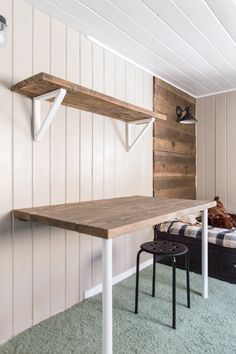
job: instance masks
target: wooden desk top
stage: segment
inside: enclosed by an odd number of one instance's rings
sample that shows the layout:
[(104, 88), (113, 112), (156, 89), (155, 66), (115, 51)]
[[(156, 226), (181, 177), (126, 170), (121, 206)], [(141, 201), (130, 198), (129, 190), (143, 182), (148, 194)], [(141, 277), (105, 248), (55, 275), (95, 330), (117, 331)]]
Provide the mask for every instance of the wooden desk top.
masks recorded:
[(31, 221), (57, 227), (103, 238), (108, 239), (123, 235), (147, 227), (178, 217), (184, 214), (192, 213), (215, 206), (217, 202), (211, 201), (190, 200), (176, 199), (159, 199), (151, 197), (139, 196), (125, 197), (108, 199), (85, 202), (46, 206), (23, 209), (13, 211), (14, 216), (19, 219), (27, 221)]

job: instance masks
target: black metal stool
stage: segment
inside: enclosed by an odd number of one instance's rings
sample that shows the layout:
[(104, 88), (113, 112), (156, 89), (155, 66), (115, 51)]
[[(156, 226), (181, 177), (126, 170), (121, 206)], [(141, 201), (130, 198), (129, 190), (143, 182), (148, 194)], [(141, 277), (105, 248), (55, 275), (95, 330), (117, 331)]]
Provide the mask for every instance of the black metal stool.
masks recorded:
[(153, 240), (155, 241), (145, 243), (140, 246), (140, 249), (137, 255), (136, 272), (136, 282), (135, 305), (135, 313), (138, 314), (138, 305), (139, 283), (139, 272), (140, 254), (144, 251), (148, 253), (153, 254), (153, 269), (152, 292), (152, 296), (155, 297), (155, 289), (156, 267), (156, 263), (158, 259), (165, 257), (170, 257), (172, 262), (172, 327), (176, 330), (176, 257), (183, 255), (185, 255), (186, 272), (187, 286), (187, 307), (190, 308), (190, 290), (189, 267), (189, 256), (188, 247), (185, 245), (180, 243), (162, 240)]

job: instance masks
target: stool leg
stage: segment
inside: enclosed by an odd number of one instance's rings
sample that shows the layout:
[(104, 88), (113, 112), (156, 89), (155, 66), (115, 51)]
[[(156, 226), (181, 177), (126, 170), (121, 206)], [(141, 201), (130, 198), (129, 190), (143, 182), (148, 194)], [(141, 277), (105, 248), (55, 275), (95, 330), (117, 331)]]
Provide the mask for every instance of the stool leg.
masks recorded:
[(172, 328), (175, 329), (176, 329), (176, 259), (175, 257), (171, 257), (172, 261)]
[(189, 267), (189, 253), (188, 251), (186, 255), (185, 255), (186, 271), (187, 288), (187, 307), (190, 308), (190, 282)]
[(153, 257), (153, 272), (152, 287), (152, 297), (155, 297), (155, 288), (156, 272), (156, 258), (154, 254)]
[(140, 250), (137, 255), (136, 264), (136, 283), (135, 300), (135, 314), (138, 314), (138, 301), (139, 285), (139, 267), (140, 259), (140, 255), (142, 252), (142, 250)]

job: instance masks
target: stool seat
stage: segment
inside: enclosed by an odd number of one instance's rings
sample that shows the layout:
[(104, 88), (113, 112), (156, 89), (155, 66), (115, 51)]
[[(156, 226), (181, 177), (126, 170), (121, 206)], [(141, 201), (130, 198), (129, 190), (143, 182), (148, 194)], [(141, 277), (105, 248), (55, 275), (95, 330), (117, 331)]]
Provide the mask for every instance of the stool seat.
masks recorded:
[(183, 244), (175, 242), (164, 240), (158, 240), (154, 241), (148, 242), (141, 244), (140, 248), (144, 251), (148, 253), (149, 253), (162, 256), (178, 256), (186, 254), (188, 251), (188, 247)]

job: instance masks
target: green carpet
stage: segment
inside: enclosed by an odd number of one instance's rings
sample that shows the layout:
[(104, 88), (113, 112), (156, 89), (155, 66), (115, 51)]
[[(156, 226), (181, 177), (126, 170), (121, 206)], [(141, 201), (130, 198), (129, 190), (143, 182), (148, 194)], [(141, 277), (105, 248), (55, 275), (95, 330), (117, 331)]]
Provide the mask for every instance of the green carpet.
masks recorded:
[[(133, 353), (146, 354), (178, 354), (193, 353), (236, 354), (236, 286), (210, 278), (209, 283), (209, 299), (205, 300), (200, 296), (201, 284), (201, 276), (191, 273), (191, 309), (186, 308), (185, 272), (177, 269), (177, 330), (171, 329), (171, 268), (163, 265), (157, 265), (156, 299), (151, 298), (152, 269), (149, 267), (140, 273), (140, 292), (139, 315), (133, 313), (134, 305), (134, 292), (135, 276), (130, 277), (114, 287), (113, 294), (114, 354), (122, 353), (127, 354)], [(15, 337), (0, 347), (0, 354), (54, 354), (58, 353), (62, 354), (77, 353), (86, 354), (101, 353), (102, 324), (101, 295), (85, 301), (58, 315), (51, 318)]]

